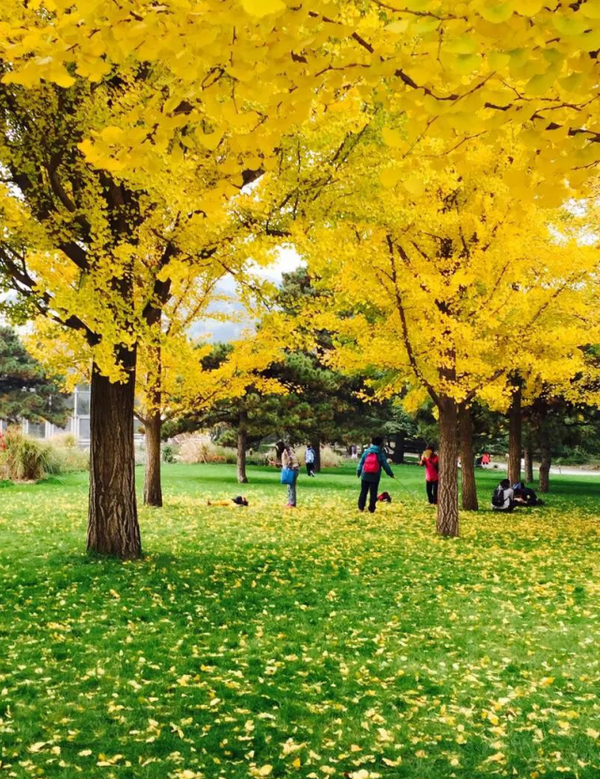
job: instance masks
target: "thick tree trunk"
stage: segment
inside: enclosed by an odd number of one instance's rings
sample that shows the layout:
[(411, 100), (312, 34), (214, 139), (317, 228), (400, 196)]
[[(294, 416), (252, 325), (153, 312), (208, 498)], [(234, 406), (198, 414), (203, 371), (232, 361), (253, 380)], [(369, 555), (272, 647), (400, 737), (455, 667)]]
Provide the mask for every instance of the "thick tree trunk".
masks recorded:
[(404, 453), (405, 437), (403, 432), (396, 432), (394, 436), (394, 446), (392, 460), (394, 464), (402, 464), (404, 461)]
[(465, 510), (478, 511), (478, 502), (475, 477), (473, 442), (473, 436), (471, 408), (461, 404), (458, 410), (458, 420), (460, 447), (461, 464), (462, 494), (462, 508)]
[(246, 471), (247, 437), (247, 413), (243, 411), (240, 414), (238, 426), (237, 443), (237, 479), (238, 483), (248, 483)]
[(543, 419), (540, 421), (539, 432), (540, 461), (539, 470), (539, 491), (542, 493), (548, 493), (550, 489), (549, 476), (552, 460), (550, 440), (546, 429), (545, 420)]
[(521, 395), (521, 387), (517, 386), (513, 394), (509, 414), (509, 446), (508, 469), (508, 478), (511, 485), (521, 481), (522, 428)]
[(112, 383), (100, 373), (96, 365), (92, 369), (91, 392), (91, 429), (89, 509), (87, 551), (100, 554), (116, 556), (122, 559), (133, 559), (141, 557), (141, 543), (137, 512), (135, 486), (135, 463), (133, 435), (136, 351), (121, 349), (117, 356), (128, 373), (128, 380), (124, 383)]
[(457, 404), (455, 400), (446, 396), (440, 396), (439, 401), (439, 436), (440, 440), (439, 451), (439, 486), (437, 512), (437, 532), (443, 536), (459, 536), (457, 465), (458, 448), (457, 443)]
[(319, 437), (313, 437), (311, 442), (313, 446), (315, 453), (314, 469), (315, 473), (321, 473), (321, 442)]
[(533, 453), (531, 447), (527, 446), (524, 450), (524, 471), (525, 475), (524, 478), (527, 483), (531, 483), (534, 479), (533, 470)]
[(146, 455), (146, 463), (144, 487), (144, 504), (149, 506), (162, 507), (163, 503), (162, 498), (161, 475), (161, 435), (162, 421), (160, 411), (156, 411), (148, 416), (144, 423)]

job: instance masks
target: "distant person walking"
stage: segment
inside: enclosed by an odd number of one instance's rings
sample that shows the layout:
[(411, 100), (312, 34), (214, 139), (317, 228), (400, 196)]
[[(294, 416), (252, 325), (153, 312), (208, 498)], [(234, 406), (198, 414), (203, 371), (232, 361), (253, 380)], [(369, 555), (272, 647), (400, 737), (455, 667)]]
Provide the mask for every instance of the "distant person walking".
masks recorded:
[(288, 499), (287, 508), (295, 508), (297, 504), (297, 481), (300, 469), (300, 465), (292, 446), (288, 444), (284, 444), (282, 454), (282, 469), (287, 469), (291, 471), (290, 480), (287, 484), (288, 494)]
[(375, 513), (378, 496), (378, 490), (382, 468), (391, 478), (395, 478), (393, 473), (387, 461), (387, 458), (383, 449), (383, 439), (378, 436), (373, 436), (371, 445), (364, 452), (357, 466), (357, 475), (361, 480), (361, 488), (358, 503), (358, 507), (361, 512), (365, 510), (367, 495), (369, 496), (369, 512)]
[(308, 477), (309, 476), (315, 477), (315, 466), (316, 454), (312, 444), (308, 444), (305, 455), (305, 463)]
[(425, 467), (426, 491), (429, 505), (437, 505), (439, 473), (439, 459), (436, 453), (433, 445), (428, 445), (426, 449), (421, 455), (420, 465)]

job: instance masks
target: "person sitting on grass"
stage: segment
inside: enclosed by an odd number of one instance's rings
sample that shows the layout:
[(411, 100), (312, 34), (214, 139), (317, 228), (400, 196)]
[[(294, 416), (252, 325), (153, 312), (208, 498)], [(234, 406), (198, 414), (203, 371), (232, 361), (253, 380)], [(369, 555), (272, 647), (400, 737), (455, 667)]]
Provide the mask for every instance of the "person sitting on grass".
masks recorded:
[(234, 498), (212, 501), (207, 499), (207, 506), (224, 506), (228, 507), (235, 506), (248, 506), (249, 504), (248, 499), (244, 496), (237, 496)]
[(503, 479), (499, 484), (493, 494), (491, 503), (494, 511), (512, 512), (516, 505), (515, 498), (515, 494), (508, 479)]
[(373, 436), (371, 446), (366, 449), (361, 458), (357, 467), (357, 477), (361, 479), (361, 489), (358, 501), (358, 508), (360, 512), (364, 511), (366, 503), (367, 495), (369, 495), (369, 512), (375, 513), (378, 496), (378, 488), (381, 476), (382, 468), (393, 479), (394, 475), (388, 463), (383, 448), (383, 439), (379, 436)]
[(513, 485), (513, 488), (515, 496), (515, 501), (520, 505), (528, 507), (539, 505), (544, 505), (543, 501), (537, 497), (537, 495), (533, 489), (527, 486), (525, 482), (519, 482)]

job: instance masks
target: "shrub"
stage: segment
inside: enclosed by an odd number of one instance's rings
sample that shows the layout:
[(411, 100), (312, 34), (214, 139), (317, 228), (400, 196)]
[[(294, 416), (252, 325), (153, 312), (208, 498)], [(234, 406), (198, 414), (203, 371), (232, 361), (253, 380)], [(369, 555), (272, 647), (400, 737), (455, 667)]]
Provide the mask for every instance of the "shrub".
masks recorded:
[(24, 436), (19, 427), (13, 427), (2, 438), (0, 442), (0, 480), (4, 479), (14, 481), (36, 481), (42, 478), (47, 474), (59, 474), (87, 470), (89, 466), (89, 453), (79, 449), (73, 436), (69, 434), (54, 437), (48, 442), (44, 442)]
[(54, 474), (59, 474), (85, 471), (89, 469), (89, 452), (79, 448), (75, 437), (71, 434), (62, 434), (52, 437), (49, 441), (50, 455), (47, 472)]
[(162, 447), (162, 458), (163, 462), (168, 463), (173, 463), (177, 462), (178, 458), (179, 451), (179, 447), (171, 444), (167, 444)]
[(50, 458), (47, 471), (54, 475), (78, 472), (89, 470), (89, 452), (78, 448), (64, 447), (66, 448), (50, 446)]
[[(182, 462), (190, 464), (197, 463), (223, 463), (227, 462), (227, 452), (230, 451), (222, 447), (218, 447), (210, 438), (207, 434), (194, 434), (181, 436), (176, 439), (179, 446), (179, 458)], [(235, 463), (235, 452), (233, 452), (233, 460), (228, 460)]]
[(4, 447), (0, 454), (0, 477), (7, 479), (19, 481), (36, 481), (42, 478), (45, 473), (49, 472), (51, 460), (51, 449), (48, 445), (31, 438), (24, 436), (19, 428), (14, 427), (9, 429), (3, 439)]
[(256, 452), (248, 453), (246, 460), (248, 465), (263, 466), (268, 465), (269, 461), (269, 457), (274, 457), (274, 451), (270, 452)]
[(78, 449), (76, 437), (71, 433), (63, 433), (55, 435), (49, 439), (49, 442), (52, 447), (58, 449)]
[[(344, 458), (338, 454), (329, 446), (326, 445), (321, 447), (320, 451), (321, 457), (321, 467), (326, 468), (341, 467)], [(300, 464), (304, 464), (305, 460), (306, 446), (295, 447), (295, 452)], [(266, 464), (268, 464), (276, 461), (276, 451), (272, 449), (266, 453), (265, 458)]]

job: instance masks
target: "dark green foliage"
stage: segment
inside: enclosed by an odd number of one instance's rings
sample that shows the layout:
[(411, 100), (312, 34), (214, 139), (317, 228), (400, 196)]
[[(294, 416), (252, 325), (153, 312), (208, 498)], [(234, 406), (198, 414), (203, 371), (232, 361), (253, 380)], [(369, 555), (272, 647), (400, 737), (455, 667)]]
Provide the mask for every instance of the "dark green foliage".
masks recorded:
[(40, 364), (28, 353), (16, 334), (12, 329), (0, 326), (0, 418), (12, 423), (24, 418), (33, 422), (47, 421), (60, 425), (66, 422), (69, 412), (65, 404), (65, 395), (61, 393), (60, 387), (56, 378), (48, 376)]

